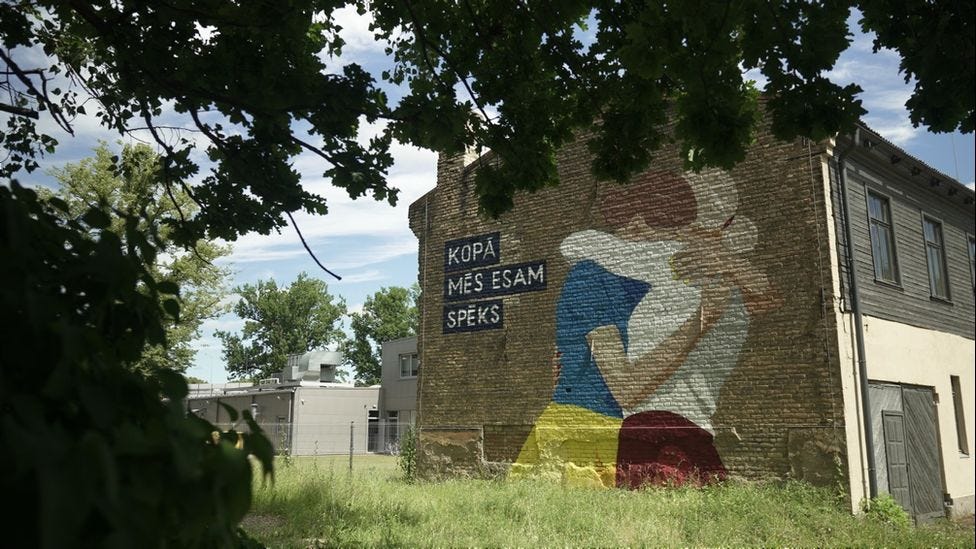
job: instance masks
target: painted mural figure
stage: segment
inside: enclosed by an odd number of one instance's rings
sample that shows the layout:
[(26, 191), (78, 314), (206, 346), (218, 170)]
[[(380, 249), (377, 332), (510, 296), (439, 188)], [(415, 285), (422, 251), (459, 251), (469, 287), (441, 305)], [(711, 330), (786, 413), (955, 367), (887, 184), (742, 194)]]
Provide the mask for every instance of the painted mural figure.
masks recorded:
[(765, 275), (753, 269), (742, 254), (754, 248), (757, 236), (753, 223), (736, 214), (737, 204), (734, 184), (725, 172), (711, 172), (699, 175), (648, 174), (630, 186), (629, 192), (606, 196), (601, 202), (602, 214), (611, 232), (586, 230), (571, 234), (561, 244), (561, 252), (571, 265), (556, 307), (557, 380), (552, 400), (534, 426), (511, 473), (537, 472), (554, 463), (562, 470), (552, 472), (576, 482), (628, 486), (659, 480), (724, 478), (726, 471), (712, 442), (711, 419), (720, 388), (735, 365), (748, 331), (749, 317), (777, 305)]

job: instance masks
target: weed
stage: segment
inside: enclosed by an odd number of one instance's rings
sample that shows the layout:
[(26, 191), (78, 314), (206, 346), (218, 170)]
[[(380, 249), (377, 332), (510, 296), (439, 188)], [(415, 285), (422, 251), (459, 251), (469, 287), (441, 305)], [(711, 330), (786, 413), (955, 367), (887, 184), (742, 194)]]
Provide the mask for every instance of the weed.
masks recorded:
[(884, 524), (900, 528), (907, 529), (912, 525), (912, 521), (906, 510), (888, 493), (883, 493), (871, 499), (865, 501), (864, 509), (867, 516)]
[(413, 481), (415, 477), (416, 465), (416, 451), (417, 435), (412, 425), (408, 427), (401, 437), (399, 443), (399, 452), (397, 458), (398, 465), (403, 473), (404, 477), (407, 481)]

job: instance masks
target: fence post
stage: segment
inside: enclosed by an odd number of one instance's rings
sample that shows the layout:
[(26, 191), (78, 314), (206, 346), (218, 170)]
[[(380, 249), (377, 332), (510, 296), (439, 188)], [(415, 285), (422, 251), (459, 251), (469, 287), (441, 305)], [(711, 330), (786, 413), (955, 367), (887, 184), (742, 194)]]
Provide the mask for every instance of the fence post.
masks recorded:
[(349, 440), (349, 470), (351, 474), (353, 467), (354, 436), (354, 421), (350, 421)]

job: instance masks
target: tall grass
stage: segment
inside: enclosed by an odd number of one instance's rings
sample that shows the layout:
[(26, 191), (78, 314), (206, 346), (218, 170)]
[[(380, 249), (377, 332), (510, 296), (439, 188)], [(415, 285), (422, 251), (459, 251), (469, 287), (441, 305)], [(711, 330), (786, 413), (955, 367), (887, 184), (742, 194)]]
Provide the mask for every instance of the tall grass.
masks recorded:
[(403, 482), (390, 459), (357, 464), (351, 475), (344, 460), (298, 459), (278, 467), (276, 484), (256, 490), (252, 512), (243, 525), (250, 534), (272, 547), (305, 547), (345, 545), (392, 546), (796, 546), (974, 546), (972, 527), (945, 522), (916, 528), (897, 528), (871, 518), (853, 517), (837, 504), (833, 492), (797, 483), (770, 485), (732, 483), (700, 489), (653, 489), (641, 491), (577, 489), (544, 482), (459, 480), (431, 484)]

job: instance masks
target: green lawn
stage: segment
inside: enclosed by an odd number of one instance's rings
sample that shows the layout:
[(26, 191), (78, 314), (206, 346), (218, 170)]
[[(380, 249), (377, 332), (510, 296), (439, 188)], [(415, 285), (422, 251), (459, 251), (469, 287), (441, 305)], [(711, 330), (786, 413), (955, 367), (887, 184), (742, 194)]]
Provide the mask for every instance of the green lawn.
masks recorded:
[(356, 457), (352, 474), (348, 470), (348, 457), (334, 456), (278, 461), (275, 485), (256, 489), (252, 511), (242, 524), (249, 534), (272, 547), (307, 547), (343, 545), (393, 546), (899, 546), (973, 547), (973, 525), (943, 522), (916, 528), (896, 528), (874, 519), (853, 517), (839, 506), (832, 492), (796, 483), (781, 485), (729, 484), (702, 489), (653, 489), (641, 491), (578, 489), (545, 482), (460, 480), (437, 483), (408, 484), (401, 479), (393, 457), (377, 456)]

